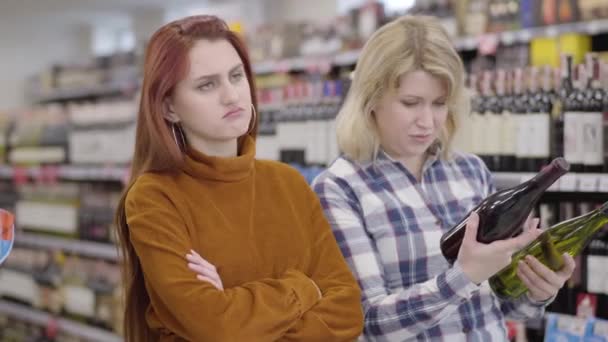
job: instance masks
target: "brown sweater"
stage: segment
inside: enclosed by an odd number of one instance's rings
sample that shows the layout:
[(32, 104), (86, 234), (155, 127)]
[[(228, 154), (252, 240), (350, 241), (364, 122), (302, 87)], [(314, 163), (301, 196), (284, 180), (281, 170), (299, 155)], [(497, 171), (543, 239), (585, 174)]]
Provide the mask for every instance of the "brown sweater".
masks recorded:
[[(255, 160), (255, 141), (244, 140), (239, 157), (230, 158), (209, 157), (190, 149), (183, 172), (176, 175), (142, 174), (127, 194), (126, 213), (132, 242), (141, 263), (151, 303), (145, 315), (149, 326), (161, 334), (161, 341), (180, 340), (221, 342), (262, 341), (353, 341), (362, 331), (363, 319), (359, 288), (342, 256), (316, 196), (300, 174), (288, 166), (275, 162)], [(187, 268), (186, 254), (192, 249), (216, 266), (225, 288), (222, 292), (206, 282), (199, 281), (193, 271)], [(321, 299), (311, 279), (318, 285), (323, 294)]]

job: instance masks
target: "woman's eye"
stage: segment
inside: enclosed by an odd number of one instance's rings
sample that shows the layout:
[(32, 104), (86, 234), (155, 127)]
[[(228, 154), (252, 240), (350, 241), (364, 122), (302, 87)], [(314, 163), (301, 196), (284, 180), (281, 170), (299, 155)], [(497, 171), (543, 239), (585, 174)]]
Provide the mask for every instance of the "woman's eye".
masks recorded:
[(417, 105), (418, 104), (417, 102), (407, 101), (401, 101), (402, 104), (407, 107), (412, 107)]
[(240, 81), (243, 77), (243, 73), (241, 72), (237, 73), (236, 73), (232, 75), (232, 80), (235, 81)]
[(207, 82), (198, 86), (198, 89), (204, 91), (213, 89), (215, 85), (214, 86), (214, 82)]

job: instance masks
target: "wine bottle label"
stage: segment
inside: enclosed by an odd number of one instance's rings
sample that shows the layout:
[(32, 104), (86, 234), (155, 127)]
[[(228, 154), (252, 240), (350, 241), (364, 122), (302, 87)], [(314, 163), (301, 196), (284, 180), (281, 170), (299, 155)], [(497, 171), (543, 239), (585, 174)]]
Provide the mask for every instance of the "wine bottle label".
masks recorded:
[(519, 158), (524, 158), (528, 157), (530, 145), (530, 138), (528, 135), (528, 115), (515, 115), (516, 119), (515, 128), (517, 144), (517, 148), (516, 155)]
[(476, 132), (473, 128), (473, 114), (469, 114), (462, 117), (461, 123), (455, 133), (454, 138), (454, 144), (455, 148), (461, 151), (471, 153), (475, 153), (473, 143), (474, 136)]
[(501, 135), (502, 127), (502, 119), (501, 115), (494, 114), (487, 115), (487, 126), (484, 131), (486, 138), (485, 142), (487, 147), (486, 152), (487, 155), (493, 156), (502, 155), (502, 133)]
[(515, 117), (512, 113), (504, 111), (502, 115), (502, 125), (501, 129), (502, 133), (502, 149), (504, 155), (512, 156), (516, 155), (517, 150), (516, 127), (516, 122)]
[(608, 258), (603, 256), (597, 255), (587, 255), (587, 291), (593, 293), (602, 293), (604, 290), (605, 270), (605, 266), (608, 261)]
[(579, 146), (579, 143), (583, 141), (580, 135), (580, 129), (581, 113), (577, 112), (566, 112), (564, 115), (564, 156), (567, 161), (572, 164), (579, 164), (583, 162), (583, 155), (582, 150)]
[(484, 126), (485, 116), (478, 113), (471, 114), (472, 127), (475, 133), (473, 136), (473, 153), (481, 155), (485, 155), (485, 137), (484, 130), (488, 129)]
[(539, 158), (548, 158), (550, 155), (550, 116), (546, 113), (536, 113), (530, 116), (530, 122), (529, 126), (530, 128), (529, 139), (533, 142), (530, 147), (530, 157)]
[(604, 153), (603, 144), (604, 140), (603, 133), (603, 114), (599, 112), (584, 113), (584, 120), (581, 121), (581, 131), (583, 139), (584, 163), (585, 165), (594, 166), (603, 165), (604, 159), (603, 161)]

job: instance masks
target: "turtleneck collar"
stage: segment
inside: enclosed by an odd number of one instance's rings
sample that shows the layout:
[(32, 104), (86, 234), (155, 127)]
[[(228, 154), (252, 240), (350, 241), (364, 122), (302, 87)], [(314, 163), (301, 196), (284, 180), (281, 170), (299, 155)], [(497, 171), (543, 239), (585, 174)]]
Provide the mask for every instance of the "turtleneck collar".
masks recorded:
[(189, 146), (188, 146), (185, 158), (184, 171), (191, 176), (196, 178), (224, 182), (235, 182), (244, 179), (250, 175), (254, 165), (255, 151), (255, 140), (248, 134), (240, 143), (238, 155), (235, 157), (219, 157), (209, 156)]

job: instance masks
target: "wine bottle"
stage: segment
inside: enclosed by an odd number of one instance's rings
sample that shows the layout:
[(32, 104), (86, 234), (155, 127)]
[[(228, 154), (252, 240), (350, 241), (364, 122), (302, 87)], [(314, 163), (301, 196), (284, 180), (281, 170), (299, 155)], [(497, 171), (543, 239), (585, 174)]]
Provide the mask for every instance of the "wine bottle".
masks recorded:
[(535, 140), (536, 150), (538, 158), (534, 166), (534, 170), (539, 170), (550, 161), (551, 147), (551, 135), (552, 119), (551, 114), (553, 111), (553, 104), (555, 101), (555, 94), (553, 91), (553, 76), (552, 67), (546, 66), (541, 70), (542, 90), (537, 96), (537, 101), (540, 105), (540, 112), (537, 121), (537, 133), (538, 137)]
[(527, 112), (528, 110), (527, 97), (524, 92), (523, 88), (524, 84), (524, 74), (522, 68), (516, 68), (514, 71), (513, 86), (514, 92), (513, 109), (516, 119), (516, 139), (517, 143), (516, 152), (516, 162), (515, 169), (519, 172), (533, 171), (526, 168), (530, 154), (529, 128), (531, 123), (530, 116)]
[(486, 71), (482, 73), (480, 88), (482, 96), (478, 114), (474, 121), (474, 128), (475, 132), (482, 132), (475, 135), (480, 137), (476, 142), (479, 156), (484, 162), (490, 170), (495, 170), (494, 160), (491, 154), (493, 143), (494, 145), (494, 136), (490, 134), (488, 128), (490, 119), (493, 97), (491, 93), (491, 73)]
[(504, 115), (503, 141), (508, 157), (505, 162), (505, 168), (501, 171), (512, 172), (516, 171), (517, 161), (518, 143), (517, 139), (518, 131), (518, 116), (515, 112), (515, 103), (516, 97), (514, 93), (514, 72), (511, 70), (505, 72), (505, 90), (506, 94), (503, 98), (503, 117)]
[(540, 78), (544, 76), (538, 68), (532, 66), (529, 73), (529, 86), (528, 107), (531, 114), (529, 119), (529, 137), (532, 143), (530, 147), (527, 169), (529, 171), (536, 172), (542, 168), (548, 162), (549, 148), (550, 120), (549, 111), (543, 103), (543, 92), (540, 87)]
[(502, 110), (500, 96), (497, 92), (497, 90), (500, 86), (499, 73), (492, 73), (488, 72), (487, 78), (488, 82), (489, 96), (486, 110), (487, 120), (487, 125), (485, 128), (487, 149), (486, 151), (490, 159), (491, 171), (502, 171), (503, 167), (503, 149), (502, 130), (504, 126), (503, 121)]
[(578, 65), (574, 70), (574, 88), (566, 100), (564, 110), (564, 156), (566, 160), (572, 164), (572, 171), (577, 172), (583, 172), (583, 162), (584, 153), (582, 144), (583, 138), (580, 133), (582, 131), (581, 127), (581, 123), (584, 117), (581, 110), (583, 105), (584, 95), (581, 83), (584, 76), (584, 65)]
[(500, 124), (502, 126), (498, 128), (499, 136), (501, 140), (501, 158), (500, 171), (506, 172), (514, 170), (515, 164), (516, 147), (515, 128), (515, 120), (511, 111), (511, 107), (513, 98), (507, 92), (507, 81), (508, 76), (505, 70), (497, 70), (496, 89), (499, 101), (498, 107), (501, 112), (501, 117)]
[[(493, 241), (512, 237), (520, 233), (524, 223), (543, 193), (560, 177), (569, 170), (569, 164), (562, 158), (556, 158), (533, 178), (517, 186), (499, 191), (489, 196), (473, 209), (479, 216), (479, 224), (477, 240), (483, 243), (489, 243)], [(456, 259), (463, 239), (467, 221), (470, 214), (467, 214), (465, 218), (442, 236), (440, 242), (441, 251), (448, 262), (453, 263)]]
[(603, 121), (602, 102), (605, 95), (605, 92), (600, 83), (599, 63), (597, 55), (589, 53), (586, 58), (588, 77), (586, 88), (584, 92), (583, 120), (580, 126), (581, 130), (580, 134), (582, 136), (584, 172), (594, 172), (598, 173), (602, 171), (604, 160), (604, 152)]
[(556, 96), (554, 102), (552, 114), (553, 115), (552, 138), (552, 142), (551, 153), (553, 157), (564, 156), (568, 161), (565, 144), (566, 139), (565, 136), (565, 118), (570, 102), (570, 95), (574, 90), (572, 72), (573, 56), (568, 54), (562, 54), (560, 58), (560, 67), (555, 70), (559, 72), (556, 77), (559, 81), (554, 83)]
[(549, 228), (527, 246), (513, 255), (511, 264), (500, 271), (489, 279), (489, 283), (495, 294), (502, 298), (517, 298), (528, 290), (517, 275), (518, 262), (528, 255), (532, 255), (542, 263), (555, 271), (563, 267), (563, 261), (561, 256), (565, 253), (575, 256), (579, 254), (592, 239), (595, 234), (608, 223), (608, 201), (601, 206), (601, 207), (586, 214), (560, 223)]
[[(604, 130), (604, 140), (603, 144), (604, 154), (604, 161), (603, 172), (608, 174), (608, 92), (604, 92), (604, 97), (602, 101), (602, 105), (604, 118), (603, 126)], [(604, 89), (608, 89), (608, 63), (602, 62), (600, 64), (600, 75), (602, 87)]]

